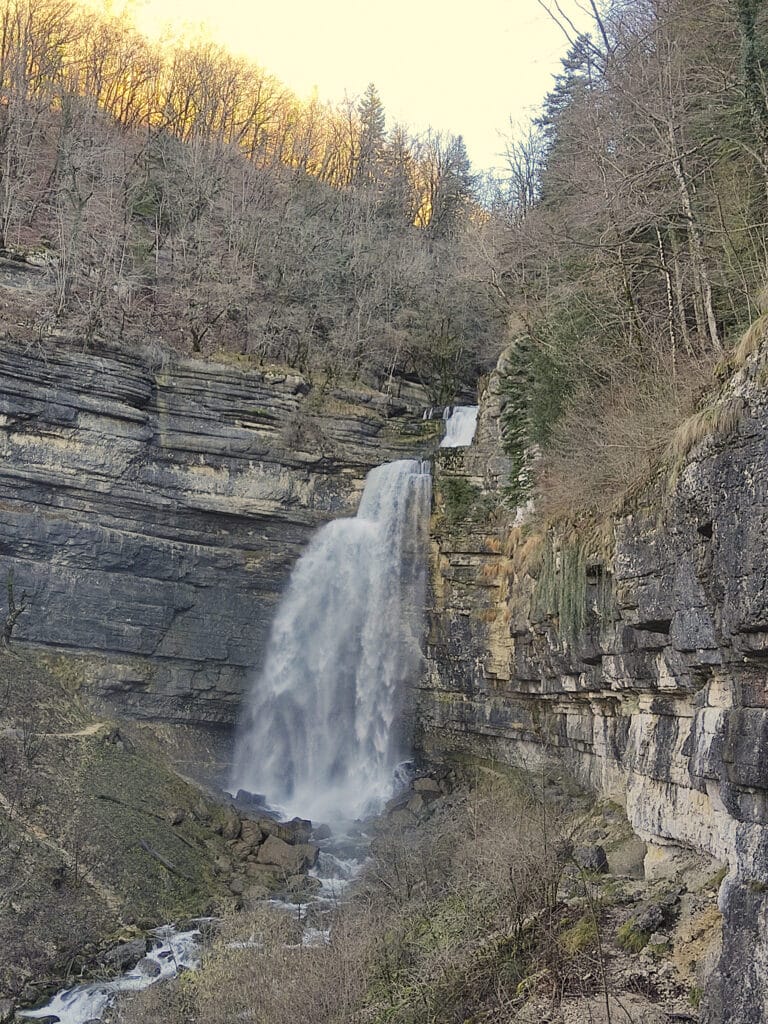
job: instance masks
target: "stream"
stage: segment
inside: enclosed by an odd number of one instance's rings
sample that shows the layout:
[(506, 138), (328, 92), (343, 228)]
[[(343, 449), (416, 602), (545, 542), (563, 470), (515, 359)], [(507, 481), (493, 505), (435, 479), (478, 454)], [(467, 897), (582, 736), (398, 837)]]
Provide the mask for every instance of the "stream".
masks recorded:
[[(148, 934), (151, 948), (137, 964), (120, 976), (107, 980), (85, 982), (57, 992), (44, 1006), (30, 1010), (17, 1011), (18, 1016), (34, 1020), (43, 1019), (49, 1024), (89, 1024), (99, 1020), (120, 994), (140, 991), (157, 982), (173, 978), (185, 970), (193, 970), (199, 967), (202, 954), (201, 926), (217, 922), (215, 918), (195, 918), (189, 924), (196, 926), (181, 930), (171, 923), (153, 930)], [(319, 889), (302, 903), (291, 902), (278, 898), (267, 900), (270, 906), (294, 917), (302, 926), (301, 946), (318, 945), (329, 941), (329, 917), (343, 896), (344, 892), (363, 867), (368, 838), (356, 828), (354, 835), (345, 833), (316, 843), (321, 849), (316, 867), (308, 873), (320, 883)]]

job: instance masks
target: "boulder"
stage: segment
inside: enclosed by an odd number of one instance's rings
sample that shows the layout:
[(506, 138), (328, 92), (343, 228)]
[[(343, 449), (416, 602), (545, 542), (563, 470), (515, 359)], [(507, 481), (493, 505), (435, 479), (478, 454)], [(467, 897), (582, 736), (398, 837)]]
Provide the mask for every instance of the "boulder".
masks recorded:
[(257, 881), (264, 885), (271, 885), (284, 878), (285, 872), (279, 867), (275, 865), (254, 862), (245, 865), (245, 874), (247, 879)]
[(304, 843), (308, 841), (312, 832), (312, 826), (311, 821), (295, 818), (287, 822), (280, 822), (270, 818), (263, 817), (258, 819), (258, 824), (264, 834), (274, 836), (289, 844)]
[(233, 807), (226, 807), (223, 812), (221, 823), (217, 830), (225, 840), (235, 840), (240, 836), (242, 827), (241, 821), (237, 813)]
[(286, 828), (290, 830), (293, 839), (288, 841), (292, 841), (298, 843), (307, 843), (310, 839), (312, 835), (312, 821), (295, 817), (288, 822), (284, 823)]
[(0, 1024), (7, 1024), (13, 1020), (14, 1016), (14, 1003), (12, 999), (4, 998), (0, 1000)]
[(428, 777), (424, 777), (413, 780), (411, 787), (414, 792), (420, 793), (424, 796), (431, 796), (435, 798), (439, 797), (442, 793), (440, 785), (436, 780)]
[(609, 869), (607, 857), (605, 850), (602, 846), (598, 845), (578, 847), (574, 850), (573, 855), (576, 862), (583, 870), (595, 874), (600, 874), (607, 873)]
[(148, 957), (143, 957), (136, 965), (136, 970), (145, 977), (149, 977), (153, 978), (158, 977), (161, 973), (161, 968), (158, 962)]
[(422, 794), (417, 792), (412, 795), (407, 804), (407, 810), (418, 816), (425, 808), (427, 804)]
[(251, 850), (256, 848), (261, 845), (265, 837), (265, 833), (257, 822), (249, 820), (245, 820), (241, 822), (240, 840), (246, 849)]
[(329, 839), (332, 837), (333, 833), (329, 825), (325, 824), (320, 824), (313, 829), (311, 838), (316, 841), (321, 841)]
[(182, 808), (174, 807), (167, 810), (166, 815), (166, 821), (172, 826), (177, 826), (182, 824), (186, 817), (186, 813)]
[(418, 820), (415, 814), (410, 810), (406, 808), (402, 808), (393, 811), (389, 814), (387, 820), (388, 824), (395, 828), (401, 829), (414, 827), (418, 824)]
[(228, 875), (232, 873), (233, 869), (233, 863), (231, 859), (223, 854), (219, 854), (214, 858), (213, 865), (214, 873), (220, 875)]
[(102, 964), (117, 971), (123, 971), (134, 966), (137, 962), (145, 956), (146, 950), (146, 941), (143, 937), (128, 942), (119, 944), (105, 952), (100, 958)]
[(295, 875), (306, 871), (313, 867), (317, 860), (319, 850), (316, 846), (306, 843), (292, 845), (274, 835), (269, 835), (258, 851), (257, 857), (258, 863), (280, 867), (287, 875)]

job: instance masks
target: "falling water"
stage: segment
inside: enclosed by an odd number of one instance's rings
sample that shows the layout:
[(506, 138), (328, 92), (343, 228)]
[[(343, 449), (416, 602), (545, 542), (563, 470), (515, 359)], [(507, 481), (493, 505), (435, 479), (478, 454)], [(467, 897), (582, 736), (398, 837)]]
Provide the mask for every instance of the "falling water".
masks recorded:
[(445, 408), (444, 419), (446, 423), (445, 434), (441, 443), (440, 447), (465, 447), (471, 444), (475, 433), (478, 415), (478, 406), (457, 406)]
[(320, 529), (296, 565), (272, 628), (264, 668), (254, 684), (237, 742), (231, 789), (263, 794), (283, 811), (322, 820), (359, 816), (388, 796), (403, 737), (399, 728), (406, 685), (420, 669), (425, 571), (424, 558), (431, 483), (427, 465), (410, 460), (383, 465), (368, 474), (357, 517), (337, 520)]

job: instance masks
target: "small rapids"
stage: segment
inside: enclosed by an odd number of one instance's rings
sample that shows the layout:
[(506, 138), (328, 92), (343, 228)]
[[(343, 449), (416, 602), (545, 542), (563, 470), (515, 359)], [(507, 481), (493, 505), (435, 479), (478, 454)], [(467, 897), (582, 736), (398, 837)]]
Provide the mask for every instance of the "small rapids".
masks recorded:
[(139, 991), (158, 981), (174, 977), (183, 969), (196, 969), (200, 964), (199, 928), (178, 932), (171, 925), (154, 930), (155, 944), (140, 963), (148, 961), (156, 965), (154, 974), (146, 972), (138, 965), (119, 977), (108, 981), (83, 983), (57, 993), (44, 1007), (32, 1010), (17, 1011), (18, 1016), (31, 1019), (48, 1018), (57, 1018), (61, 1024), (86, 1024), (90, 1021), (100, 1020), (104, 1012), (120, 993)]

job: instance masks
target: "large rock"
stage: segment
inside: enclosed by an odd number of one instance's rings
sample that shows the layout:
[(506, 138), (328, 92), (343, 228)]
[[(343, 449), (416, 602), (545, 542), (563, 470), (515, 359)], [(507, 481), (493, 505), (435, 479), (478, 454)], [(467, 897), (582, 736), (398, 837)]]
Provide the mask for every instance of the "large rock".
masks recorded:
[(269, 835), (258, 851), (257, 858), (258, 863), (266, 865), (273, 865), (280, 868), (287, 875), (296, 875), (307, 871), (315, 865), (319, 852), (319, 848), (311, 844), (304, 843), (292, 845), (273, 835)]
[(231, 724), (254, 667), (259, 663), (277, 601), (292, 566), (315, 527), (334, 517), (354, 512), (364, 476), (376, 464), (421, 451), (427, 437), (420, 422), (420, 403), (360, 388), (318, 392), (302, 375), (173, 358), (162, 364), (150, 356), (115, 349), (93, 354), (57, 346), (27, 348), (2, 342), (0, 356), (0, 585), (13, 569), (18, 596), (25, 590), (31, 602), (16, 624), (14, 638), (68, 655), (81, 657), (80, 671), (96, 694), (132, 716), (181, 722)]
[(116, 971), (123, 971), (132, 967), (145, 957), (146, 949), (146, 939), (140, 938), (113, 947), (101, 955), (101, 961), (104, 965)]

